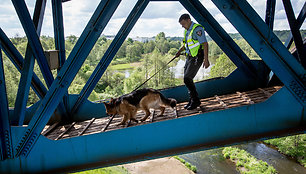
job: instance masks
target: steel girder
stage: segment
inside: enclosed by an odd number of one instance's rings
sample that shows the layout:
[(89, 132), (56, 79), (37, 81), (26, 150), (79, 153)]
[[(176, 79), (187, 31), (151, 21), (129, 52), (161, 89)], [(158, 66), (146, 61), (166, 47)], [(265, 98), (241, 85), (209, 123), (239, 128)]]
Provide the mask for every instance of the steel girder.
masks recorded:
[[(57, 141), (48, 140), (40, 134), (56, 108), (65, 95), (70, 84), (114, 12), (121, 0), (105, 0), (100, 3), (75, 46), (53, 82), (48, 75), (48, 70), (44, 74), (45, 78), (49, 79), (49, 90), (43, 99), (39, 103), (34, 115), (27, 127), (11, 127), (8, 118), (8, 111), (7, 106), (1, 104), (0, 152), (1, 154), (0, 171), (12, 173), (21, 172), (46, 172), (59, 171), (90, 167), (113, 165), (118, 163), (178, 153), (187, 152), (198, 149), (206, 149), (245, 140), (252, 140), (278, 134), (291, 128), (295, 132), (299, 130), (305, 131), (305, 115), (304, 111), (305, 103), (305, 70), (284, 47), (269, 28), (249, 5), (246, 1), (232, 0), (212, 0), (225, 15), (267, 64), (278, 76), (286, 86), (279, 92), (264, 103), (194, 116), (134, 127), (120, 130)], [(245, 72), (244, 77), (246, 82), (253, 80), (245, 75), (250, 74), (257, 75), (256, 68), (222, 28), (213, 18), (198, 0), (180, 0), (184, 7), (202, 24), (217, 43), (239, 68), (237, 72), (241, 70)], [(149, 0), (139, 0), (104, 56), (90, 79), (77, 99), (73, 103), (76, 111), (82, 100), (86, 99), (112, 59), (146, 6)], [(36, 46), (33, 52), (35, 58), (42, 58), (42, 49), (33, 25), (26, 23), (31, 20), (24, 3), (13, 0), (14, 5), (28, 37), (31, 47)], [(58, 25), (55, 29), (55, 36), (59, 50), (63, 49), (63, 26), (61, 17), (60, 2), (53, 0), (54, 18), (58, 20)], [(196, 85), (203, 91), (210, 88), (231, 84), (232, 80), (214, 80), (215, 83), (204, 82)], [(20, 61), (16, 63), (21, 68), (22, 57), (18, 53), (7, 38), (4, 46), (8, 53), (15, 57), (21, 57)], [(163, 91), (167, 95), (181, 96), (183, 87), (179, 87)], [(254, 84), (233, 85), (231, 91), (240, 87), (244, 89), (258, 85), (255, 81)], [(7, 103), (5, 87), (0, 83), (1, 101)], [(1, 30), (1, 41), (6, 39), (5, 33)], [(39, 64), (42, 68), (45, 64), (43, 58)], [(153, 132), (151, 137), (143, 132)], [(290, 108), (282, 111), (274, 108)], [(10, 129), (12, 129), (12, 142), (10, 138)], [(238, 76), (232, 76), (235, 80), (239, 80)], [(230, 92), (223, 87), (223, 92)], [(126, 142), (128, 146), (121, 147)], [(203, 97), (207, 95), (199, 94)], [(186, 100), (182, 96), (181, 100)], [(184, 130), (179, 128), (184, 126)]]
[(54, 33), (55, 42), (55, 46), (56, 50), (59, 50), (59, 66), (62, 67), (66, 59), (65, 48), (65, 43), (64, 30), (63, 15), (62, 8), (62, 4), (61, 0), (52, 0), (53, 19)]
[(14, 6), (19, 18), (22, 25), (26, 34), (34, 56), (37, 60), (38, 64), (46, 82), (47, 86), (50, 87), (54, 79), (54, 78), (48, 65), (47, 60), (44, 54), (43, 49), (40, 42), (34, 25), (32, 21), (26, 5), (24, 1), (25, 0), (12, 0), (12, 2)]
[[(199, 1), (180, 1), (185, 8), (205, 27), (205, 29), (214, 40), (219, 46), (229, 57), (237, 67), (242, 69), (246, 73), (254, 80), (259, 79), (263, 81), (265, 80), (256, 73), (256, 69), (249, 59), (239, 47), (223, 29), (218, 23), (209, 13)], [(114, 39), (106, 52), (100, 61), (95, 70), (83, 88), (72, 110), (72, 113), (76, 112), (81, 105), (89, 96), (98, 82), (105, 71), (110, 62), (113, 58), (137, 20), (142, 13), (146, 5), (139, 6), (142, 4), (147, 3), (147, 0), (139, 0), (125, 22), (120, 30)]]
[[(0, 29), (0, 40), (2, 43), (3, 50), (14, 65), (19, 72), (21, 72), (24, 64), (24, 60), (22, 56), (9, 39), (1, 28)], [(40, 99), (44, 97), (47, 91), (46, 87), (44, 85), (35, 73), (33, 73), (33, 75), (31, 85), (32, 88)]]
[[(21, 76), (18, 89), (17, 96), (15, 103), (14, 114), (12, 118), (11, 119), (11, 124), (13, 125), (17, 125), (22, 126), (24, 121), (26, 106), (28, 98), (31, 81), (32, 81), (33, 71), (35, 60), (33, 56), (33, 53), (29, 43), (28, 42), (26, 51), (24, 64), (22, 69)], [(36, 32), (38, 36), (40, 36), (46, 4), (46, 0), (37, 0), (35, 8), (33, 18), (33, 22), (36, 29)]]
[(148, 4), (150, 0), (139, 0), (135, 5), (135, 6), (132, 10), (124, 23), (109, 47), (105, 53), (97, 66), (87, 82), (80, 93), (77, 100), (74, 105), (72, 109), (72, 114), (76, 112), (78, 108), (89, 96), (107, 68), (115, 55), (128, 35), (131, 30)]
[(110, 19), (115, 10), (118, 6), (121, 0), (114, 0), (112, 1), (108, 0), (106, 1), (101, 1), (81, 36), (77, 42), (55, 80), (46, 95), (42, 100), (40, 105), (29, 124), (22, 137), (21, 137), (17, 146), (15, 155), (16, 157), (20, 156), (26, 157), (31, 149), (35, 143), (41, 132), (45, 126), (55, 110), (60, 101), (63, 97), (72, 81), (98, 38), (103, 30)]
[(294, 40), (297, 51), (298, 58), (301, 63), (304, 67), (305, 69), (306, 65), (306, 54), (304, 48), (303, 41), (301, 35), (299, 31), (298, 22), (295, 17), (292, 6), (290, 0), (283, 0), (284, 7), (286, 12), (290, 28), (292, 32), (291, 31)]
[(11, 130), (9, 118), (9, 113), (8, 102), (6, 94), (5, 80), (3, 63), (2, 52), (2, 45), (0, 41), (0, 161), (8, 158), (12, 158), (13, 156), (13, 149), (11, 135)]
[[(102, 167), (164, 156), (185, 153), (197, 150), (204, 150), (217, 147), (254, 140), (258, 140), (264, 137), (273, 137), (284, 133), (301, 131), (305, 131), (305, 115), (303, 112), (303, 108), (291, 93), (284, 87), (265, 102), (252, 105), (234, 108), (170, 120), (137, 126), (111, 131), (55, 141), (50, 140), (43, 136), (39, 136), (35, 146), (26, 158), (17, 159), (0, 162), (0, 170), (9, 173), (16, 173), (21, 172), (25, 173), (48, 172), (52, 173), (65, 172), (90, 168)], [(16, 133), (17, 129), (13, 127), (12, 132)], [(20, 166), (20, 168), (14, 167), (15, 166)]]
[[(59, 51), (59, 64), (58, 73), (59, 71), (65, 62), (66, 58), (65, 47), (64, 26), (63, 19), (62, 4), (61, 0), (52, 0), (53, 21), (54, 31), (55, 45), (55, 49)], [(70, 119), (69, 118), (70, 113), (68, 113), (68, 107), (67, 109), (68, 103), (67, 99), (68, 93), (67, 91), (62, 101), (59, 106), (60, 115), (64, 118), (66, 119)]]
[(267, 0), (266, 7), (266, 11), (265, 22), (269, 27), (272, 31), (273, 30), (274, 20), (275, 10), (276, 0)]
[[(305, 19), (306, 15), (306, 4), (305, 2), (296, 20), (297, 24), (297, 27), (300, 29)], [(290, 34), (285, 43), (285, 45), (287, 48), (288, 50), (293, 42), (293, 36), (291, 32), (290, 33)]]
[(279, 78), (298, 100), (304, 107), (306, 100), (306, 96), (304, 83), (306, 82), (306, 75), (305, 70), (301, 64), (292, 56), (286, 48), (281, 42), (269, 28), (255, 11), (245, 0), (212, 0), (214, 3), (224, 15), (233, 25), (264, 61), (269, 67)]
[(248, 74), (250, 78), (256, 79), (260, 78), (262, 78), (257, 76), (256, 72), (256, 68), (252, 65), (250, 60), (240, 48), (219, 24), (202, 4), (199, 0), (180, 0), (180, 2), (198, 22), (204, 27), (206, 31), (210, 36), (226, 54), (237, 67), (238, 68), (240, 68)]

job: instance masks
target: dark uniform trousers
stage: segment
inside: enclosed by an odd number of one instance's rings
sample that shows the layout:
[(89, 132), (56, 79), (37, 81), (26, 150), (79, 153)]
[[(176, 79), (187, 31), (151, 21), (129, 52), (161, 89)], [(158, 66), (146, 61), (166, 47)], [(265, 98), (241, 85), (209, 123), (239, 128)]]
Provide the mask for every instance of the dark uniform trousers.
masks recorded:
[(189, 95), (191, 100), (199, 100), (198, 97), (198, 95), (193, 79), (196, 75), (200, 67), (202, 66), (204, 58), (203, 49), (199, 49), (197, 56), (193, 57), (191, 55), (187, 55), (186, 58), (186, 60), (184, 68), (184, 82), (186, 86), (188, 89)]

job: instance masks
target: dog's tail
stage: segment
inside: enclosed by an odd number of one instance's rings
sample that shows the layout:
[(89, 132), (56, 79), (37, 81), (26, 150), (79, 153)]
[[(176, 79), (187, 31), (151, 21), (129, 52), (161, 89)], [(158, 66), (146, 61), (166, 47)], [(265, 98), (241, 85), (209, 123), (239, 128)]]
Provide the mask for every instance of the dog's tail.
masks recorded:
[(160, 96), (160, 97), (162, 101), (165, 105), (171, 106), (172, 108), (176, 106), (177, 102), (175, 99), (171, 98), (167, 98), (160, 93), (159, 92)]

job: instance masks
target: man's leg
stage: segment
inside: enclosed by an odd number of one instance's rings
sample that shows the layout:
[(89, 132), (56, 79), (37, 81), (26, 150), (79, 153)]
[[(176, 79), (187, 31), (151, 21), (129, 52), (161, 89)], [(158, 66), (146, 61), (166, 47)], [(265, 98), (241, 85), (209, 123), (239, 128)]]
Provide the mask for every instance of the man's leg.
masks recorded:
[(196, 75), (203, 62), (203, 60), (197, 60), (196, 58), (192, 57), (187, 57), (186, 62), (184, 69), (184, 82), (189, 92), (190, 100), (189, 107), (187, 104), (186, 109), (190, 110), (194, 109), (198, 106), (200, 105), (200, 101), (198, 97), (198, 95), (193, 79)]

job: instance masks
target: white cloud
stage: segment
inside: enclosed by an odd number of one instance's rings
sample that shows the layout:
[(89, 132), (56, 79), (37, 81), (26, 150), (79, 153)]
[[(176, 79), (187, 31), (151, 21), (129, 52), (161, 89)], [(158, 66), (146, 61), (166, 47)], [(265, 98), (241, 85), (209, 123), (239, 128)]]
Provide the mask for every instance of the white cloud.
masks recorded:
[[(165, 32), (166, 36), (182, 36), (183, 30), (177, 21), (180, 15), (187, 12), (179, 2), (166, 2), (156, 1), (154, 2), (150, 2), (148, 6), (131, 32), (129, 37), (144, 36), (154, 36), (162, 31)], [(63, 3), (64, 23), (65, 35), (80, 35), (85, 27), (100, 1), (101, 0), (92, 0), (88, 1), (82, 0), (74, 0)], [(9, 37), (14, 37), (17, 33), (22, 36), (25, 35), (22, 28), (14, 8), (10, 0), (0, 0), (0, 23), (1, 27)], [(138, 0), (123, 0), (102, 34), (111, 35), (116, 34), (137, 1)], [(201, 0), (202, 4), (227, 32), (236, 32), (235, 28), (233, 27), (218, 9), (211, 0)], [(289, 27), (283, 5), (281, 1), (277, 1), (276, 6), (275, 21), (274, 28), (279, 30), (284, 29), (289, 29)], [(42, 35), (46, 35), (53, 36), (53, 27), (51, 1), (47, 1), (47, 6), (42, 31)], [(262, 0), (247, 0), (259, 15), (263, 19), (265, 15), (266, 2)], [(304, 3), (304, 0), (294, 0), (292, 4), (296, 16), (298, 15)], [(27, 0), (26, 3), (32, 17), (33, 9), (34, 11), (35, 0)], [(305, 26), (305, 22), (302, 27), (304, 30)]]

